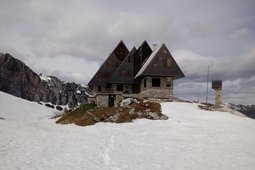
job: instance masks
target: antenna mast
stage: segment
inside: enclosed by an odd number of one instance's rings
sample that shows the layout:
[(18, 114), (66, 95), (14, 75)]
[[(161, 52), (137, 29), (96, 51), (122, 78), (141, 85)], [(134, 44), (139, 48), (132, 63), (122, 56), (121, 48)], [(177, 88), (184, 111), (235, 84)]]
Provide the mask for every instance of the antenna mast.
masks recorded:
[(206, 95), (206, 103), (208, 103), (208, 90), (209, 76), (209, 64), (208, 67), (207, 78), (207, 82)]

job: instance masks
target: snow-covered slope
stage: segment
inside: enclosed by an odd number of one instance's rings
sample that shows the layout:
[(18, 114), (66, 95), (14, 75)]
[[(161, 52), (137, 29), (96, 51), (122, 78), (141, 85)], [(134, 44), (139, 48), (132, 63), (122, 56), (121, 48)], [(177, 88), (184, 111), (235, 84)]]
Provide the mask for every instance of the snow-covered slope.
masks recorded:
[(255, 121), (249, 118), (236, 116), (228, 113), (220, 112), (214, 112), (199, 110), (196, 104), (184, 103), (162, 103), (162, 111), (169, 116), (169, 120), (137, 120), (133, 123), (116, 124), (108, 123), (99, 123), (93, 126), (83, 127), (72, 125), (63, 125), (55, 124), (53, 120), (36, 120), (18, 121), (0, 120), (0, 169), (56, 169), (67, 170), (72, 169), (79, 170), (115, 170), (119, 169), (130, 170), (203, 170), (207, 169), (232, 170), (251, 170), (255, 169)]
[(56, 110), (43, 106), (35, 102), (31, 102), (5, 93), (0, 91), (0, 117), (6, 119), (16, 120), (20, 120), (37, 119), (46, 118), (53, 115)]

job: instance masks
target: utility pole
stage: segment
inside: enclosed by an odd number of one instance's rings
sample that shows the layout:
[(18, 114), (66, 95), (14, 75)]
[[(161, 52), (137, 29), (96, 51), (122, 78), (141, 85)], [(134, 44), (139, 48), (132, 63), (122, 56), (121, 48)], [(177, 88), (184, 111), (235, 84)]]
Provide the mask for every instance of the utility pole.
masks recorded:
[(206, 103), (208, 103), (208, 90), (209, 76), (209, 65), (208, 65), (207, 78), (207, 82), (206, 95)]

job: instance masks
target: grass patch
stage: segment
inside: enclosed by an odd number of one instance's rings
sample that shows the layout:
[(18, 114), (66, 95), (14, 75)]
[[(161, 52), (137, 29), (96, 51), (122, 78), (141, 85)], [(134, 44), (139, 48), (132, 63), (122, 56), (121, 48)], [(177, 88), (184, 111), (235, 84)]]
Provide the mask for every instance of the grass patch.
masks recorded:
[(70, 123), (74, 123), (75, 121), (76, 120), (80, 118), (81, 117), (86, 114), (87, 111), (95, 108), (97, 106), (94, 104), (85, 104), (81, 105), (76, 109), (70, 112), (65, 113), (61, 118), (56, 121), (56, 123), (66, 124)]
[[(92, 125), (99, 122), (105, 122), (120, 123), (131, 122), (136, 119), (152, 119), (156, 120), (162, 118), (160, 117), (164, 116), (161, 112), (161, 107), (159, 103), (156, 103), (147, 101), (139, 100), (137, 98), (137, 100), (131, 103), (130, 105), (121, 107), (96, 107), (96, 105), (92, 104), (85, 104), (74, 110), (66, 113), (55, 122), (57, 123), (64, 124), (73, 123), (77, 125), (82, 126)], [(152, 114), (151, 113), (158, 115), (156, 116), (151, 116)]]

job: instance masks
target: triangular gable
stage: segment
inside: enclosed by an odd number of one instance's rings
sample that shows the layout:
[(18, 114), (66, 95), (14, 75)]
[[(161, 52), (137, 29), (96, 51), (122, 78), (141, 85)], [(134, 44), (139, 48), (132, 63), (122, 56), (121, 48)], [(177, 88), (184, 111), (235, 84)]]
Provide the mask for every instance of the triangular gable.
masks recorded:
[(135, 54), (134, 55), (134, 74), (136, 75), (137, 73), (140, 69), (142, 65), (148, 58), (151, 55), (152, 51), (152, 50), (148, 44), (147, 41), (144, 41), (141, 45), (137, 50)]
[(105, 61), (100, 68), (93, 77), (88, 84), (90, 85), (88, 86), (97, 85), (103, 85), (107, 84), (109, 80), (112, 76), (113, 74), (119, 66), (122, 61), (123, 61), (125, 57), (124, 55), (126, 55), (130, 52), (129, 51), (122, 40), (120, 42)]
[(163, 44), (155, 50), (153, 52), (143, 65), (135, 77), (136, 78), (137, 78), (141, 76), (157, 76), (172, 77), (175, 79), (181, 78), (185, 76), (184, 75), (180, 68), (165, 45), (166, 44)]
[(131, 84), (133, 83), (134, 71), (133, 73), (134, 56), (135, 52), (137, 51), (135, 47), (133, 47), (133, 48), (129, 54), (126, 57), (114, 73), (109, 82), (112, 83), (124, 83)]

